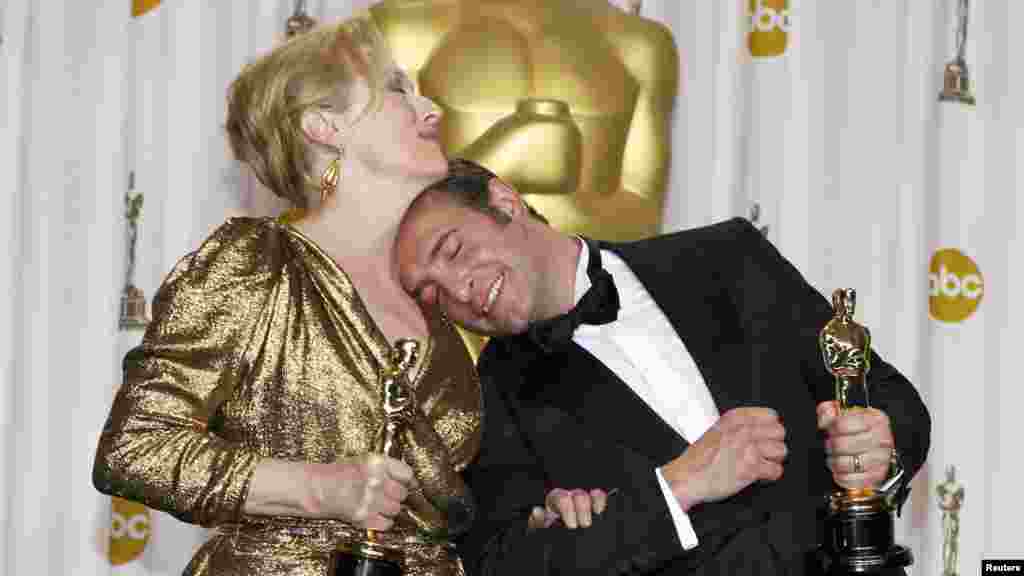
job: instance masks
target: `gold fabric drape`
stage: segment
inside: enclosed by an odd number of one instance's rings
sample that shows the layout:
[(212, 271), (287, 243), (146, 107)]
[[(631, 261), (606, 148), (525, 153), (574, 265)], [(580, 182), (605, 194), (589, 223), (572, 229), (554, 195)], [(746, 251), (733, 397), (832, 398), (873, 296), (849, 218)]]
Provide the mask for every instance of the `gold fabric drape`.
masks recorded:
[[(219, 228), (200, 248), (177, 263), (154, 298), (153, 319), (141, 345), (126, 355), (122, 385), (101, 438), (93, 479), (102, 491), (167, 511), (182, 520), (218, 528), (190, 565), (189, 574), (324, 574), (331, 550), (360, 541), (366, 533), (340, 521), (248, 516), (241, 513), (251, 475), (261, 457), (324, 463), (369, 452), (383, 417), (378, 374), (390, 359), (390, 346), (368, 314), (352, 283), (336, 263), (293, 227), (273, 219), (234, 218)], [(432, 310), (425, 310), (431, 333), (420, 362), (410, 375), (423, 420), (403, 437), (425, 496), (467, 496), (458, 473), (478, 452), (481, 430), (480, 386), (468, 354), (454, 328)], [(418, 536), (409, 517), (399, 516), (392, 531), (378, 534), (378, 541), (403, 551), (409, 574), (454, 574), (462, 571), (447, 546), (428, 543)]]

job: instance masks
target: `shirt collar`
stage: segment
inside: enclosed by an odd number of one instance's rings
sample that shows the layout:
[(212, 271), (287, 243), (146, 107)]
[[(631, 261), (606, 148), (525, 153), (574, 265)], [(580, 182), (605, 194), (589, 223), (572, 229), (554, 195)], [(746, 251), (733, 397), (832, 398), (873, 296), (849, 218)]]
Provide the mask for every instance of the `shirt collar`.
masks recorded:
[(588, 244), (579, 236), (574, 236), (574, 238), (580, 246), (580, 251), (576, 269), (574, 288), (573, 306), (579, 303), (583, 296), (590, 287), (591, 283), (587, 270), (590, 256)]

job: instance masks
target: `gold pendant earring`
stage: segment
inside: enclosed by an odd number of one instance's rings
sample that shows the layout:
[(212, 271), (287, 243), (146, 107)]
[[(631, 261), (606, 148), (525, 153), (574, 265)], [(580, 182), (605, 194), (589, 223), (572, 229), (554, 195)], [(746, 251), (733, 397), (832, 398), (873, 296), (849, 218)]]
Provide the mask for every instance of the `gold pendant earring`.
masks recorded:
[(341, 150), (339, 154), (329, 162), (322, 174), (320, 186), (320, 199), (322, 205), (326, 199), (336, 191), (340, 175), (340, 160), (342, 156)]

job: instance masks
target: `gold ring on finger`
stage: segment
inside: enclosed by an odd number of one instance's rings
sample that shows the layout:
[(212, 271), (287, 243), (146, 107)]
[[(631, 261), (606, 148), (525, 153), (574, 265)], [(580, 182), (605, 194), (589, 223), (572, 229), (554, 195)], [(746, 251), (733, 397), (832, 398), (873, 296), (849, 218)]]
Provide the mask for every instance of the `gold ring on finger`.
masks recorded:
[(852, 456), (853, 460), (853, 468), (854, 472), (858, 473), (862, 473), (864, 469), (863, 468), (863, 464), (861, 455), (857, 454)]

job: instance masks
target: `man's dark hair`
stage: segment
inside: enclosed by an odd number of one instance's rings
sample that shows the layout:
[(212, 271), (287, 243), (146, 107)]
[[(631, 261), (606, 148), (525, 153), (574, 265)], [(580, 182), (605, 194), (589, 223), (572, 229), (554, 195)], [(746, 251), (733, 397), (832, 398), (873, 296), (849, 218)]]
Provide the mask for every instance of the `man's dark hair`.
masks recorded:
[[(442, 179), (426, 187), (420, 194), (414, 204), (427, 195), (434, 193), (441, 193), (459, 204), (486, 214), (502, 225), (506, 224), (511, 221), (508, 215), (490, 204), (489, 184), (491, 180), (499, 177), (488, 169), (472, 161), (458, 158), (450, 159), (448, 174)], [(548, 220), (525, 201), (523, 201), (530, 215), (542, 222), (549, 224)]]

